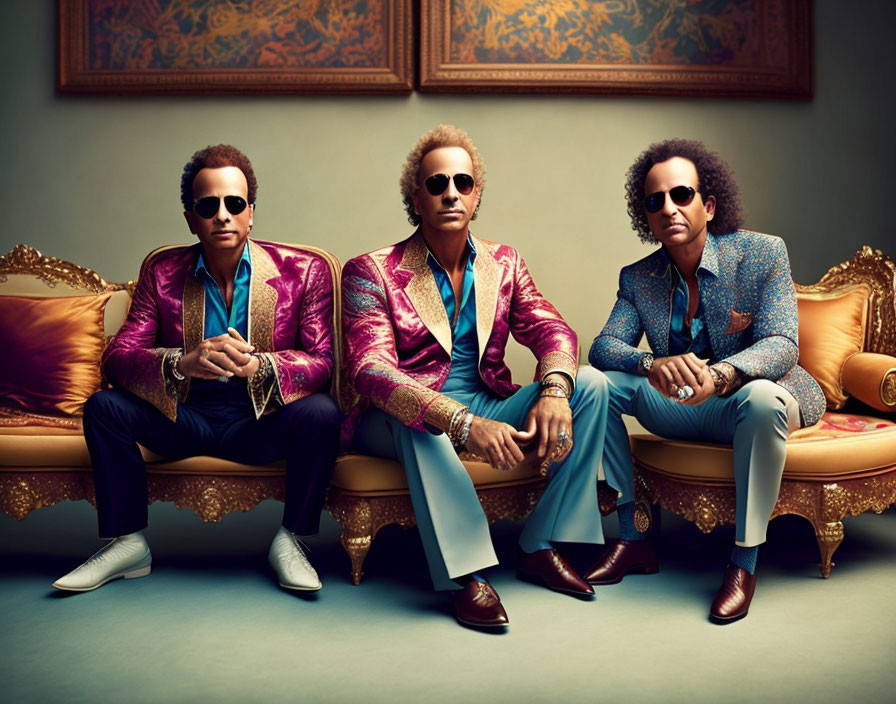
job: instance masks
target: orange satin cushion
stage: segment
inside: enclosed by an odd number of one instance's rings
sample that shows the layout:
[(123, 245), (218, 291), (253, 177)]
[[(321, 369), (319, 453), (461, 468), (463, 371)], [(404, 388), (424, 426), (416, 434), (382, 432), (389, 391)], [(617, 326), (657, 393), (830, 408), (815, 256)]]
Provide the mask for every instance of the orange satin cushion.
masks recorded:
[(799, 364), (813, 376), (824, 392), (828, 409), (840, 409), (848, 398), (842, 389), (841, 372), (846, 360), (863, 349), (870, 291), (865, 285), (859, 285), (831, 293), (798, 293), (799, 337)]
[(83, 406), (87, 399), (100, 385), (100, 360), (106, 341), (104, 329), (104, 309), (111, 293), (57, 298), (40, 298), (0, 296), (0, 328), (5, 338), (0, 348), (0, 405), (39, 413), (81, 415)]

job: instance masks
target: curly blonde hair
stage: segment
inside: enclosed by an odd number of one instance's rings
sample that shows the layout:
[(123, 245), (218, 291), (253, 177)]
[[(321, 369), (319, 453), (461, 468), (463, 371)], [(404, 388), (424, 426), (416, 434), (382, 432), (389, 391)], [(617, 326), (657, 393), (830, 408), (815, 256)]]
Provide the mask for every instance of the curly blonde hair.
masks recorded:
[(421, 161), (427, 153), (442, 147), (461, 147), (470, 155), (473, 166), (473, 176), (476, 186), (480, 192), (480, 199), (473, 214), (472, 219), (476, 218), (481, 200), (481, 194), (485, 184), (485, 166), (482, 158), (469, 135), (463, 129), (447, 124), (440, 124), (421, 136), (413, 149), (407, 156), (400, 179), (400, 188), (409, 222), (415, 226), (421, 224), (421, 219), (414, 209), (413, 196), (420, 188), (418, 177)]

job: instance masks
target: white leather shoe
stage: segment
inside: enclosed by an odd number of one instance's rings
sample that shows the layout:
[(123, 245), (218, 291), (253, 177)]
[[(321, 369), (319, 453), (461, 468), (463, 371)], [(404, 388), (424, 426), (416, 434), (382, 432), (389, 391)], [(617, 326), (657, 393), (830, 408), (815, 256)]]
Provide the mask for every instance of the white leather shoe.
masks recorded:
[(87, 591), (95, 589), (109, 581), (121, 577), (128, 579), (146, 576), (151, 572), (151, 553), (142, 531), (116, 538), (103, 547), (81, 565), (52, 584), (57, 589), (71, 591)]
[(273, 540), (269, 553), (269, 561), (277, 576), (280, 586), (287, 589), (310, 591), (315, 591), (321, 589), (322, 585), (318, 575), (305, 554), (306, 549), (295, 535), (281, 525)]

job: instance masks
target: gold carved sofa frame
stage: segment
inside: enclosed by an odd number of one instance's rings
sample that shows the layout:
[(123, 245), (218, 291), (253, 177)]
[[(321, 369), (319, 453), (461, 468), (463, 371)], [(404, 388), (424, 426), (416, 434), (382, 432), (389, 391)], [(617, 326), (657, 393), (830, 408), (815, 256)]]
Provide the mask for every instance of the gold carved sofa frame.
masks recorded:
[[(881, 420), (881, 428), (850, 436), (830, 430), (838, 415), (827, 412), (820, 423), (791, 434), (780, 493), (771, 518), (786, 514), (800, 515), (812, 524), (819, 548), (821, 576), (830, 577), (833, 554), (844, 539), (843, 518), (871, 510), (880, 513), (896, 501), (896, 427), (892, 423), (896, 409), (896, 267), (882, 252), (865, 246), (852, 259), (831, 268), (815, 285), (796, 285), (797, 293), (828, 295), (857, 286), (868, 286), (867, 320), (863, 351), (891, 356), (890, 369), (881, 376), (879, 394), (888, 411), (875, 410), (856, 404), (852, 407)], [(693, 523), (705, 533), (718, 526), (735, 523), (735, 501), (731, 446), (666, 440), (652, 435), (634, 435), (631, 439), (639, 494)]]
[[(45, 416), (0, 407), (0, 510), (21, 521), (30, 511), (68, 499), (95, 502), (89, 458), (78, 417)], [(203, 522), (217, 522), (230, 512), (250, 510), (266, 499), (284, 500), (284, 463), (253, 467), (210, 457), (194, 457), (172, 462), (146, 452), (149, 501), (171, 501), (178, 509), (191, 508)], [(350, 558), (353, 583), (360, 584), (364, 560), (379, 529), (388, 524), (416, 525), (403, 471), (398, 462), (350, 453), (338, 458), (325, 507), (342, 526), (340, 540)], [(795, 512), (813, 523), (821, 552), (823, 576), (830, 575), (831, 556), (843, 538), (842, 518), (869, 510), (881, 511), (896, 500), (896, 455), (890, 463), (858, 475), (830, 473), (796, 479), (785, 476), (774, 516)], [(640, 531), (650, 526), (650, 501), (685, 517), (706, 532), (718, 525), (734, 522), (733, 482), (689, 477), (663, 470), (664, 440), (640, 434), (632, 438), (639, 498), (635, 521)], [(107, 336), (111, 336), (123, 322), (135, 282), (109, 283), (93, 271), (19, 245), (0, 259), (0, 295), (67, 296), (115, 293), (106, 306), (105, 323)], [(871, 287), (866, 350), (896, 354), (896, 318), (893, 261), (866, 247), (852, 260), (831, 269), (818, 283), (798, 290), (833, 290), (848, 283), (863, 282)], [(522, 465), (507, 473), (495, 473), (485, 463), (464, 459), (489, 522), (520, 519), (528, 515), (544, 490), (545, 482), (532, 467)], [(334, 256), (319, 248), (300, 246), (327, 259), (335, 290), (333, 326), (341, 343), (340, 265)], [(602, 514), (615, 509), (615, 494), (601, 483), (597, 492)], [(723, 448), (693, 442), (687, 452), (725, 452)], [(896, 369), (885, 381), (896, 409)], [(338, 389), (341, 345), (337, 343), (333, 392)]]

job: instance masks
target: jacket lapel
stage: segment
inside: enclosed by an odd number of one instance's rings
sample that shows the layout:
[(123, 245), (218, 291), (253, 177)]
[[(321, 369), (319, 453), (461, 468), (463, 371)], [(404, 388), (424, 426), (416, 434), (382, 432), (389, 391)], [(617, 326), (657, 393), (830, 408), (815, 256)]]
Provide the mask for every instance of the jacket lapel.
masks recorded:
[(197, 251), (190, 269), (186, 274), (182, 299), (182, 310), (183, 346), (185, 353), (189, 352), (196, 348), (204, 339), (205, 289), (204, 285), (195, 275), (196, 262), (198, 258), (198, 244)]
[(278, 299), (277, 290), (267, 282), (281, 275), (268, 253), (250, 239), (246, 242), (250, 249), (251, 271), (249, 300), (248, 341), (261, 351), (274, 351), (274, 327), (276, 307)]
[(653, 266), (648, 270), (646, 286), (649, 290), (643, 302), (645, 310), (645, 330), (653, 329), (654, 335), (648, 335), (648, 341), (654, 349), (657, 357), (664, 357), (668, 355), (669, 331), (671, 315), (671, 303), (670, 288), (671, 264), (661, 248), (657, 252)]
[(405, 287), (405, 291), (423, 323), (450, 357), (452, 350), (452, 340), (450, 324), (435, 278), (426, 260), (427, 249), (422, 236), (418, 231), (409, 241), (398, 268), (410, 274)]
[(477, 253), (473, 266), (475, 278), (475, 291), (477, 332), (480, 362), (493, 328), (497, 305), (497, 296), (501, 277), (502, 269), (494, 257), (494, 253), (488, 243), (474, 236), (473, 238)]
[(729, 324), (730, 312), (734, 306), (736, 282), (721, 282), (719, 275), (720, 266), (718, 242), (713, 235), (707, 233), (707, 238), (698, 272), (700, 279), (700, 293), (705, 315), (705, 324), (714, 356), (721, 357), (726, 355), (725, 347), (726, 333)]

